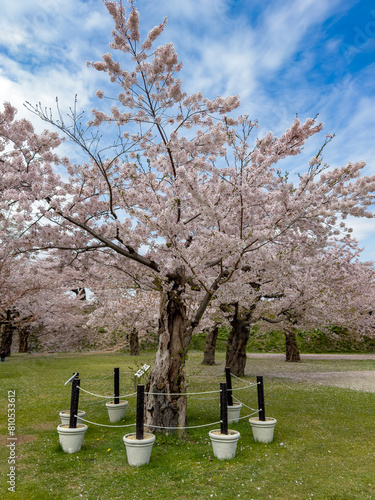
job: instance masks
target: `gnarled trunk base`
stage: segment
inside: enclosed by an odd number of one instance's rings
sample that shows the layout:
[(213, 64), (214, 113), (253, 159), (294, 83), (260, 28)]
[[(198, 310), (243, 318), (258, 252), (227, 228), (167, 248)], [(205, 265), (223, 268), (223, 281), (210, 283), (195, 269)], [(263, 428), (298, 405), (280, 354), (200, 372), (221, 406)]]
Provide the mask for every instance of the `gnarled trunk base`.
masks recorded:
[(184, 338), (186, 334), (187, 321), (185, 306), (180, 296), (181, 291), (173, 290), (161, 295), (159, 334), (159, 344), (155, 359), (153, 368), (150, 374), (146, 389), (146, 402), (145, 423), (153, 430), (163, 430), (167, 433), (172, 431), (177, 427), (186, 427), (186, 397), (179, 394), (186, 393), (185, 365), (186, 353), (184, 346)]
[(290, 331), (285, 331), (286, 351), (286, 361), (289, 362), (297, 362), (301, 361), (300, 354), (297, 344), (296, 339), (296, 334), (294, 330), (288, 330)]

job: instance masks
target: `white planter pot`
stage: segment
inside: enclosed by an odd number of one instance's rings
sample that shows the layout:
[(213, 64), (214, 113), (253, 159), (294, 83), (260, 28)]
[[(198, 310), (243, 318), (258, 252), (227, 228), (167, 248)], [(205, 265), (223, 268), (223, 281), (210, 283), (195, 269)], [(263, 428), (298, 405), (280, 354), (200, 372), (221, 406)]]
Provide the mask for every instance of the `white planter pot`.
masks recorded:
[(242, 403), (234, 403), (232, 406), (228, 405), (228, 423), (235, 423), (239, 422), (240, 414), (242, 406)]
[[(59, 415), (61, 419), (61, 424), (63, 425), (68, 424), (69, 426), (70, 420), (70, 410), (65, 410), (67, 411), (61, 411), (59, 414)], [(85, 411), (81, 410), (78, 410), (78, 414), (77, 423), (83, 424), (81, 423), (83, 423), (81, 419), (84, 418), (85, 414)]]
[(269, 443), (273, 441), (274, 429), (277, 421), (273, 418), (268, 418), (264, 421), (259, 420), (259, 417), (253, 417), (249, 419), (249, 421), (252, 427), (253, 436), (255, 441), (263, 443)]
[(75, 453), (80, 451), (83, 441), (85, 433), (88, 428), (86, 424), (77, 424), (77, 428), (69, 428), (69, 424), (60, 424), (57, 429), (59, 436), (59, 440), (62, 448), (64, 452), (69, 453)]
[(209, 436), (211, 440), (213, 451), (215, 457), (221, 460), (228, 460), (234, 458), (236, 451), (238, 439), (240, 438), (240, 432), (232, 430), (228, 430), (228, 435), (221, 434), (221, 430), (214, 430), (209, 432)]
[(113, 402), (108, 402), (107, 401), (106, 406), (108, 410), (109, 419), (111, 423), (117, 422), (124, 419), (125, 418), (126, 410), (128, 403), (127, 401), (121, 401), (117, 404), (116, 404), (112, 401)]
[(123, 440), (126, 447), (127, 458), (130, 466), (138, 466), (148, 464), (150, 460), (152, 448), (155, 441), (155, 435), (148, 433), (144, 433), (144, 439), (140, 440), (136, 440), (136, 434), (134, 433), (124, 435)]

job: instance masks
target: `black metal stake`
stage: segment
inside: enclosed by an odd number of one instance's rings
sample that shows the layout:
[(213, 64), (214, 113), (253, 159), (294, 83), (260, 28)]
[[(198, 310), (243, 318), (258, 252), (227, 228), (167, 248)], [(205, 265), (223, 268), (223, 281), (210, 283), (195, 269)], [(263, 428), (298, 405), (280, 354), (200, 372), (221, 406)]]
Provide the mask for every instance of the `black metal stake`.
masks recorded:
[(78, 377), (78, 373), (77, 376), (73, 379), (72, 383), (71, 400), (70, 411), (70, 415), (69, 428), (76, 428), (77, 426), (78, 405), (79, 401), (79, 390), (80, 380)]
[(220, 383), (220, 408), (221, 430), (221, 434), (229, 435), (228, 434), (228, 410), (227, 406), (228, 406), (227, 383)]
[(140, 440), (144, 439), (144, 394), (145, 386), (143, 385), (137, 385), (137, 397), (136, 420), (136, 440)]
[(225, 369), (226, 379), (227, 388), (228, 402), (228, 406), (233, 406), (232, 387), (231, 381), (231, 377), (230, 368), (226, 367)]
[(257, 388), (258, 400), (259, 420), (261, 421), (266, 421), (265, 414), (264, 391), (263, 381), (263, 377), (261, 376), (257, 376)]
[(118, 404), (120, 403), (119, 394), (120, 396), (119, 381), (119, 368), (114, 368), (114, 404)]

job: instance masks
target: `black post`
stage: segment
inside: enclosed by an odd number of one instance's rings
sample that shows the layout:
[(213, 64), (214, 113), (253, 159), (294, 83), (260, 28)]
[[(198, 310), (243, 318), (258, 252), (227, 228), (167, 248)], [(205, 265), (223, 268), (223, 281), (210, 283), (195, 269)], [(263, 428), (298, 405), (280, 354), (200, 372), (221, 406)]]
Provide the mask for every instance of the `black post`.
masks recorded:
[(78, 377), (78, 373), (77, 376), (73, 379), (72, 384), (71, 398), (70, 415), (69, 428), (76, 428), (77, 426), (78, 405), (79, 401), (79, 390), (80, 380)]
[(136, 439), (141, 441), (144, 437), (144, 394), (145, 386), (143, 385), (137, 385), (137, 397), (136, 420)]
[(114, 368), (114, 404), (119, 404), (120, 402), (119, 397), (120, 393), (119, 386), (119, 368)]
[(221, 434), (229, 435), (228, 434), (228, 407), (227, 409), (228, 404), (227, 387), (226, 383), (220, 383), (220, 408), (221, 430)]
[(263, 377), (261, 376), (257, 376), (257, 386), (258, 400), (259, 420), (261, 421), (266, 421), (265, 414), (264, 391), (263, 381)]
[(226, 377), (227, 390), (228, 402), (228, 406), (233, 406), (232, 387), (231, 381), (231, 377), (230, 368), (226, 367), (225, 369)]

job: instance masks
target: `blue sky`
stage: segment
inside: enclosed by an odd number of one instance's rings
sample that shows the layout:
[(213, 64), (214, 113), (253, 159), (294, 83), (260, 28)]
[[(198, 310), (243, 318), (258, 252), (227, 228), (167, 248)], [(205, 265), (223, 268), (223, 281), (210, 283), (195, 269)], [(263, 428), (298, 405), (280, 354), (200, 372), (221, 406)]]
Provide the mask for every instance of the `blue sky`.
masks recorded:
[[(307, 144), (304, 155), (295, 158), (288, 168), (291, 172), (302, 172), (328, 133), (337, 134), (326, 150), (325, 160), (333, 166), (341, 166), (350, 161), (366, 160), (366, 174), (375, 174), (375, 4), (369, 0), (139, 0), (135, 3), (141, 14), (141, 28), (145, 34), (166, 16), (169, 24), (159, 42), (172, 42), (184, 64), (182, 75), (185, 90), (189, 92), (200, 90), (208, 97), (223, 95), (241, 95), (241, 111), (260, 122), (258, 133), (262, 135), (270, 130), (279, 136), (290, 124), (297, 113), (301, 119), (318, 114), (324, 125), (324, 132)], [(95, 93), (98, 88), (105, 90), (106, 80), (104, 75), (86, 67), (86, 61), (98, 61), (107, 50), (113, 23), (101, 0), (2, 0), (0, 22), (0, 102), (9, 101), (19, 109), (19, 115), (29, 118), (40, 131), (45, 126), (22, 106), (25, 100), (54, 108), (57, 95), (62, 106), (69, 108), (77, 93), (80, 107), (89, 111), (96, 101)], [(354, 234), (365, 248), (363, 259), (375, 261), (375, 221), (350, 219)]]

